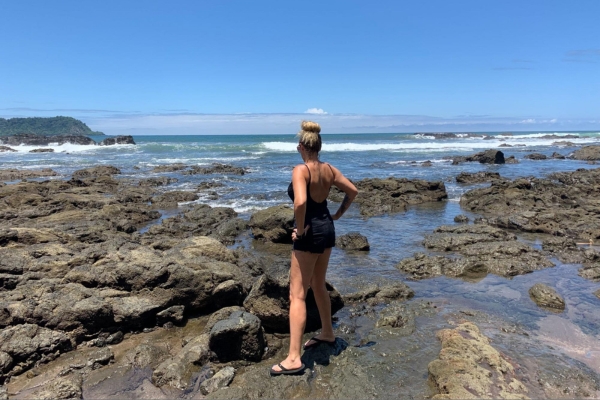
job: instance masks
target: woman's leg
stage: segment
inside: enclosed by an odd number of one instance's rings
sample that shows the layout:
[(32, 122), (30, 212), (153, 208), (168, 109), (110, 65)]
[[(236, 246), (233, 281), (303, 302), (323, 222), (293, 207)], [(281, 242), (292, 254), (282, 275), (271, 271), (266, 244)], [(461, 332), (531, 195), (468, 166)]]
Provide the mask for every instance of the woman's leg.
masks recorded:
[[(335, 341), (335, 336), (333, 329), (331, 315), (331, 303), (329, 294), (326, 288), (326, 275), (328, 264), (332, 249), (328, 248), (318, 257), (315, 266), (310, 285), (313, 291), (316, 303), (318, 308), (321, 321), (322, 329), (320, 334), (316, 336), (317, 338), (328, 341)], [(306, 344), (309, 345), (313, 343), (309, 340)]]
[[(285, 369), (295, 369), (302, 366), (301, 358), (302, 337), (306, 322), (306, 305), (305, 301), (306, 295), (317, 260), (320, 255), (307, 252), (299, 251), (292, 251), (290, 277), (290, 346), (287, 358), (280, 363)], [(275, 365), (272, 370), (279, 371), (279, 366)]]

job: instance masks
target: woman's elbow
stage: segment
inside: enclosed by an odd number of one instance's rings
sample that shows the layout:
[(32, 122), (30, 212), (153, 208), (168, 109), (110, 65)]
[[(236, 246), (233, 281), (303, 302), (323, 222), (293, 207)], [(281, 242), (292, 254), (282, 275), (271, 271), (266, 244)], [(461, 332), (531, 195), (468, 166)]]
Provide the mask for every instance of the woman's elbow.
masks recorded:
[(355, 198), (358, 194), (358, 190), (356, 188), (352, 188), (347, 192), (346, 193), (350, 200), (354, 200)]

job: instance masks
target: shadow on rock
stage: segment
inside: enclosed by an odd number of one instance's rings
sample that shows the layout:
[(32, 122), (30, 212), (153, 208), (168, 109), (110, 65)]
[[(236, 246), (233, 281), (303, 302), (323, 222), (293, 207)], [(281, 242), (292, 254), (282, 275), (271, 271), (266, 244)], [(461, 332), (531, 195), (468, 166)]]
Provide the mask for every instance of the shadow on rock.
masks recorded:
[(330, 358), (333, 356), (339, 356), (349, 345), (344, 339), (337, 337), (334, 343), (330, 344), (322, 343), (308, 349), (304, 353), (301, 358), (302, 362), (310, 369), (314, 369), (314, 365), (321, 365), (326, 366), (330, 364)]

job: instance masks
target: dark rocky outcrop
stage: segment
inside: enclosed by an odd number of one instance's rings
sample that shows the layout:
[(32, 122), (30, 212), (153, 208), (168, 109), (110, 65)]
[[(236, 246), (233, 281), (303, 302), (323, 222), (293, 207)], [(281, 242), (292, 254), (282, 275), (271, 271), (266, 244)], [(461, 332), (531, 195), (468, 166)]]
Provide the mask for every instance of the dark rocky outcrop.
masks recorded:
[(225, 319), (221, 320), (214, 324), (209, 333), (209, 347), (215, 354), (217, 359), (221, 362), (225, 362), (237, 360), (260, 361), (264, 352), (265, 344), (264, 333), (262, 328), (260, 319), (250, 313), (243, 311), (234, 311)]
[(101, 146), (116, 145), (131, 144), (135, 144), (135, 142), (132, 136), (128, 135), (126, 136), (119, 136), (109, 137), (104, 139), (97, 144)]
[(566, 159), (566, 157), (565, 156), (560, 154), (561, 153), (553, 152), (551, 156), (551, 158), (556, 159)]
[(28, 151), (31, 153), (53, 153), (54, 151), (54, 149), (50, 148), (37, 148), (39, 149), (35, 149)]
[[(402, 212), (406, 210), (409, 205), (440, 201), (447, 198), (447, 194), (445, 186), (443, 182), (439, 181), (432, 182), (418, 179), (411, 180), (403, 178), (397, 178), (392, 177), (384, 179), (374, 178), (364, 179), (355, 183), (359, 193), (354, 202), (358, 203), (361, 214), (368, 217), (382, 214)], [(335, 189), (330, 192), (329, 200), (341, 202), (344, 196), (343, 192)]]
[(534, 249), (524, 243), (517, 241), (515, 236), (500, 229), (485, 225), (461, 225), (457, 226), (442, 226), (436, 229), (432, 235), (425, 236), (424, 244), (427, 248), (439, 251), (452, 252), (460, 254), (462, 258), (439, 256), (429, 256), (419, 253), (398, 263), (395, 267), (410, 275), (410, 279), (423, 279), (443, 275), (471, 279), (479, 279), (484, 277), (489, 273), (507, 277), (524, 274), (541, 269), (554, 266), (545, 256), (542, 252)]
[(563, 298), (552, 288), (542, 283), (537, 283), (529, 289), (529, 294), (531, 298), (537, 305), (541, 307), (554, 309), (559, 310), (565, 310), (565, 303)]
[(524, 158), (534, 160), (546, 160), (548, 157), (546, 155), (539, 153), (530, 153), (532, 154), (525, 155)]
[(451, 164), (455, 165), (459, 164), (463, 162), (479, 162), (483, 164), (504, 164), (505, 162), (504, 154), (502, 151), (490, 149), (485, 151), (474, 154), (470, 156), (464, 156), (452, 157), (453, 163)]
[(117, 174), (121, 174), (121, 171), (117, 168), (113, 166), (107, 165), (109, 166), (100, 166), (87, 168), (75, 171), (72, 175), (73, 179), (82, 179), (103, 176), (111, 176)]
[(0, 137), (0, 143), (11, 146), (25, 145), (34, 146), (47, 146), (55, 143), (59, 145), (67, 143), (82, 145), (95, 145), (96, 143), (94, 140), (86, 136), (80, 135), (65, 135), (47, 136), (32, 134), (16, 134), (18, 135), (4, 136)]
[(173, 183), (177, 183), (179, 179), (168, 177), (163, 176), (161, 177), (155, 177), (143, 179), (140, 180), (138, 184), (140, 186), (148, 186), (152, 187), (165, 186)]
[(14, 149), (7, 146), (0, 146), (0, 152), (16, 152), (18, 151)]
[(471, 184), (489, 182), (497, 180), (503, 180), (499, 173), (482, 171), (474, 173), (465, 172), (461, 172), (456, 178), (456, 183)]
[(485, 215), (487, 223), (500, 227), (530, 232), (545, 233), (555, 236), (566, 236), (585, 241), (600, 238), (600, 188), (600, 169), (587, 170), (581, 169), (573, 172), (555, 173), (544, 179), (532, 178), (519, 178), (512, 181), (493, 181), (490, 187), (471, 190), (465, 193), (460, 200), (461, 207), (467, 210)]
[(568, 158), (577, 160), (592, 161), (596, 161), (600, 160), (600, 145), (588, 145), (590, 146), (585, 146), (573, 152)]
[(342, 249), (348, 250), (363, 251), (370, 251), (370, 246), (368, 240), (365, 236), (357, 232), (350, 232), (350, 233), (336, 237), (336, 246)]
[(247, 169), (240, 167), (236, 167), (232, 165), (218, 163), (214, 163), (209, 167), (193, 166), (189, 169), (183, 172), (184, 175), (194, 175), (199, 174), (206, 175), (210, 174), (237, 175), (243, 175), (248, 172)]

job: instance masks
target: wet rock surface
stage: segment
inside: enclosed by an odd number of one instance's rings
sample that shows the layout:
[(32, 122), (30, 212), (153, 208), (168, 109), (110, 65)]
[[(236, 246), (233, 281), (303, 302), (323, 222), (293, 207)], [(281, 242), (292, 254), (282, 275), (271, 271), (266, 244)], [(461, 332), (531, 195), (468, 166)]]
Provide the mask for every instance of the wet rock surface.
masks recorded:
[[(391, 177), (386, 179), (372, 178), (368, 178), (354, 183), (359, 192), (354, 201), (359, 205), (361, 215), (368, 217), (391, 213), (403, 212), (410, 205), (441, 201), (448, 197), (445, 186), (443, 182), (431, 182), (417, 179), (413, 180), (402, 178), (395, 178)], [(344, 193), (335, 188), (330, 193), (329, 199), (334, 201), (341, 202), (344, 196)]]
[(510, 361), (490, 345), (489, 339), (480, 333), (479, 328), (471, 323), (463, 323), (454, 329), (440, 330), (437, 335), (442, 344), (439, 359), (431, 362), (428, 367), (429, 373), (440, 394), (433, 397), (435, 399), (492, 398), (514, 398), (527, 399), (527, 389), (522, 382), (516, 378), (513, 365)]
[(109, 137), (104, 139), (97, 144), (101, 146), (115, 145), (132, 144), (134, 146), (135, 142), (132, 136), (128, 135), (118, 135), (120, 136)]
[(464, 156), (452, 157), (452, 164), (457, 165), (464, 162), (478, 162), (484, 164), (505, 164), (505, 159), (504, 154), (502, 151), (490, 149), (485, 151), (476, 153), (470, 156)]
[(544, 179), (532, 178), (519, 178), (512, 181), (493, 181), (490, 187), (471, 190), (462, 195), (460, 202), (462, 208), (485, 215), (488, 223), (499, 227), (529, 232), (549, 234), (555, 236), (565, 236), (585, 241), (600, 238), (600, 169), (587, 170), (581, 169), (573, 172), (555, 173)]
[(426, 248), (438, 251), (457, 253), (463, 257), (432, 256), (421, 253), (416, 254), (399, 262), (395, 267), (408, 274), (411, 279), (423, 279), (443, 275), (468, 279), (481, 279), (489, 273), (507, 277), (524, 274), (537, 270), (555, 266), (541, 251), (536, 250), (524, 243), (516, 240), (516, 236), (499, 228), (482, 224), (473, 225), (443, 226), (436, 229), (432, 235), (427, 235), (423, 243)]
[(529, 289), (529, 294), (532, 299), (538, 306), (558, 310), (565, 310), (565, 303), (563, 298), (552, 288), (542, 283), (537, 283)]

